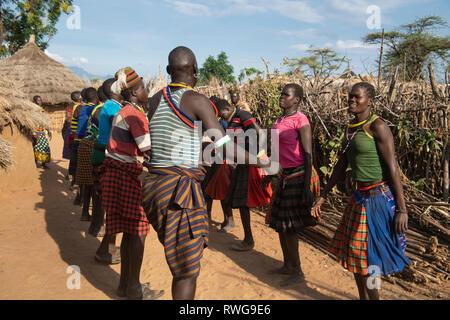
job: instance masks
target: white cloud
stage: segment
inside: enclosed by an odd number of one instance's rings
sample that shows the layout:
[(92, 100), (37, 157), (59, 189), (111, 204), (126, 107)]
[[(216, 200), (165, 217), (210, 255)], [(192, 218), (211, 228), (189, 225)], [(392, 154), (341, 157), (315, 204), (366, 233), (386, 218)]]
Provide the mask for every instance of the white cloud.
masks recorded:
[(308, 29), (300, 30), (284, 30), (279, 32), (279, 34), (290, 37), (314, 38), (321, 37), (329, 37), (331, 33), (314, 28), (306, 28)]
[(195, 16), (227, 15), (252, 14), (258, 14), (272, 12), (277, 13), (283, 16), (299, 21), (311, 23), (317, 23), (323, 20), (323, 17), (318, 10), (310, 6), (307, 1), (289, 0), (215, 0), (213, 1), (197, 0), (197, 3), (175, 0), (165, 0), (165, 2), (173, 6), (175, 10), (183, 14)]
[(202, 4), (170, 0), (166, 0), (166, 2), (174, 6), (174, 9), (179, 12), (186, 15), (195, 16), (204, 16), (204, 15), (208, 16), (211, 14), (210, 10), (207, 6)]
[(311, 23), (317, 23), (323, 21), (323, 16), (315, 9), (309, 6), (309, 4), (305, 1), (299, 1), (277, 0), (273, 0), (275, 1), (270, 1), (271, 5), (271, 9), (277, 12), (282, 15), (299, 21)]
[(367, 44), (360, 41), (354, 40), (338, 40), (336, 43), (336, 47), (340, 49), (351, 49), (360, 48), (369, 49), (378, 48), (378, 46), (376, 45)]
[(87, 58), (83, 57), (74, 57), (76, 58), (72, 58), (72, 61), (78, 64), (87, 64), (89, 62)]
[(230, 4), (230, 6), (221, 11), (219, 14), (227, 15), (236, 14), (248, 14), (263, 13), (267, 12), (267, 8), (263, 5), (259, 4), (259, 5), (250, 4), (248, 0), (225, 0), (221, 2), (225, 2)]
[(46, 55), (55, 60), (61, 63), (63, 63), (67, 61), (66, 59), (59, 55), (54, 53), (49, 52), (51, 51), (46, 50), (44, 51)]
[(297, 44), (292, 46), (289, 48), (294, 49), (300, 51), (304, 51), (308, 50), (311, 46), (310, 44)]

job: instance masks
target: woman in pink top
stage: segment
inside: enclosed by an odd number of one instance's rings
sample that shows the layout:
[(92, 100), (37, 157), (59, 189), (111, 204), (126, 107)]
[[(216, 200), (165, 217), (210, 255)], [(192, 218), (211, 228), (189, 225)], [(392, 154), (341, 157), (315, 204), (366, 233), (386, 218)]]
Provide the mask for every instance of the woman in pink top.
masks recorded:
[[(301, 283), (305, 280), (300, 264), (297, 233), (301, 232), (304, 227), (311, 226), (316, 224), (310, 213), (310, 208), (319, 189), (319, 178), (312, 165), (312, 137), (310, 125), (306, 116), (298, 111), (303, 97), (303, 88), (296, 84), (288, 84), (283, 88), (280, 99), (280, 106), (283, 110), (283, 114), (276, 122), (272, 128), (278, 130), (280, 144), (273, 147), (273, 152), (278, 152), (281, 168), (278, 175), (279, 179), (272, 205), (271, 211), (267, 218), (268, 225), (278, 232), (284, 260), (283, 267), (270, 271), (273, 273), (289, 275), (287, 279), (281, 283), (281, 287)], [(266, 178), (265, 182), (270, 181)]]

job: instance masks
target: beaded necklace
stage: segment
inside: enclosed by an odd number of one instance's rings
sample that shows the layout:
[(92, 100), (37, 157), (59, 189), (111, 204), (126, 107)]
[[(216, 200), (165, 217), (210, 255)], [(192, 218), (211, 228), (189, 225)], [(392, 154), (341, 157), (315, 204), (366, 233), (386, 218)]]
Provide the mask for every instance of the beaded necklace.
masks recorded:
[(367, 119), (359, 123), (353, 124), (349, 123), (347, 126), (349, 127), (347, 128), (353, 128), (358, 127), (366, 123), (366, 121), (367, 123), (370, 118), (371, 120), (372, 115), (372, 111), (371, 111)]
[(132, 102), (127, 101), (123, 101), (124, 105), (128, 104), (132, 106), (136, 109), (140, 111), (144, 114), (145, 114), (145, 112), (142, 107)]
[(187, 88), (193, 90), (195, 90), (192, 87), (183, 82), (179, 82), (175, 83), (172, 83), (168, 85), (171, 87), (176, 87)]
[(185, 124), (192, 128), (196, 129), (198, 128), (193, 125), (195, 121), (191, 118), (178, 107), (173, 99), (170, 91), (169, 86), (168, 86), (162, 89), (162, 91), (165, 98), (174, 111)]
[(237, 108), (235, 107), (233, 112), (229, 118), (227, 119), (228, 127), (231, 122), (237, 111)]
[[(347, 125), (346, 136), (348, 142), (343, 152), (341, 153), (343, 154), (346, 152), (349, 147), (351, 142), (359, 131), (363, 128), (364, 124), (365, 124), (370, 120), (371, 120), (373, 116), (372, 112), (370, 112), (369, 117), (365, 120), (355, 125), (349, 124)], [(351, 136), (350, 138), (349, 135), (348, 128), (356, 128), (356, 129)]]

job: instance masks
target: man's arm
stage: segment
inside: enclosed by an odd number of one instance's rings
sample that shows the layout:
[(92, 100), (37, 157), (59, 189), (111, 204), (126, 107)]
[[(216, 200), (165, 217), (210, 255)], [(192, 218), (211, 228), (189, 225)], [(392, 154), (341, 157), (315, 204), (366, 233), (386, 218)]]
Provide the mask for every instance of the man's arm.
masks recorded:
[[(203, 95), (193, 92), (188, 92), (189, 96), (186, 97), (186, 107), (191, 109), (195, 119), (202, 121), (203, 131), (214, 129), (216, 137), (215, 138), (216, 144), (218, 141), (226, 136), (225, 132), (216, 117), (214, 111), (208, 98)], [(238, 147), (238, 153), (241, 153), (245, 155), (244, 160), (246, 164), (251, 163), (256, 163), (259, 167), (263, 166), (263, 162), (255, 156), (250, 155), (246, 150), (239, 146)], [(236, 153), (233, 160), (236, 162), (238, 158)], [(224, 152), (227, 149), (223, 148)]]

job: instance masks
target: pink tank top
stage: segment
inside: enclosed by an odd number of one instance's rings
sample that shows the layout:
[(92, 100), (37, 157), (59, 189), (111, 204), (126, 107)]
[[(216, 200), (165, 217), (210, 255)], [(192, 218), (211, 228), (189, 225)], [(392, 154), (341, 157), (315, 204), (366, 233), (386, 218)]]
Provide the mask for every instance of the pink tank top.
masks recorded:
[(279, 152), (279, 160), (282, 168), (293, 168), (304, 164), (304, 152), (302, 146), (301, 146), (299, 130), (304, 126), (310, 124), (308, 119), (302, 112), (298, 112), (295, 114), (285, 118), (279, 118), (275, 123), (272, 128), (278, 130), (279, 138), (279, 147), (274, 149)]

